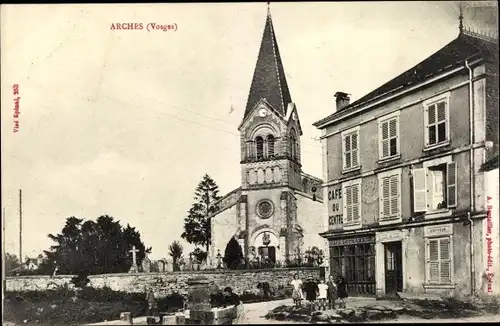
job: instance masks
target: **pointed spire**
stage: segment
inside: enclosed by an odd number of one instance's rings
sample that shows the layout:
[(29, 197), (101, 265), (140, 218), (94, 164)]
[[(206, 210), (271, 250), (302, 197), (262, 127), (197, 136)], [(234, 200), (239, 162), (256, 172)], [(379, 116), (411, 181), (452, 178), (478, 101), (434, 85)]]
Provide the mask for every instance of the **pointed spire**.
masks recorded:
[(265, 99), (271, 106), (274, 111), (282, 116), (285, 116), (288, 104), (292, 102), (286, 79), (284, 70), (279, 51), (277, 42), (274, 31), (269, 5), (268, 2), (268, 7), (266, 20), (259, 52), (254, 72), (244, 116), (244, 120), (261, 99)]

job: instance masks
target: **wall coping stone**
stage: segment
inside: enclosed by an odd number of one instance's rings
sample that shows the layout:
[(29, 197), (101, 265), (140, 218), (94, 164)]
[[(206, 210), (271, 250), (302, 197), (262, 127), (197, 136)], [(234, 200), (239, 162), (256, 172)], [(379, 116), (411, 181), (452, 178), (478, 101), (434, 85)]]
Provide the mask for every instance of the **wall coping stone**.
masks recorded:
[(22, 275), (18, 276), (6, 276), (5, 278), (6, 280), (11, 279), (55, 279), (72, 278), (77, 276), (75, 275), (54, 275), (56, 276), (48, 275)]
[[(239, 275), (243, 274), (268, 272), (305, 271), (313, 271), (318, 270), (322, 267), (295, 267), (279, 268), (257, 269), (231, 270), (211, 270), (189, 271), (161, 272), (151, 272), (147, 273), (143, 272), (135, 273), (117, 273), (101, 274), (89, 275), (88, 278), (91, 279), (107, 277), (123, 277), (132, 276), (136, 277), (147, 276), (173, 275), (192, 274), (228, 274)], [(5, 279), (54, 279), (72, 278), (78, 275), (54, 275), (56, 276), (48, 275), (24, 275), (22, 276), (7, 276)]]

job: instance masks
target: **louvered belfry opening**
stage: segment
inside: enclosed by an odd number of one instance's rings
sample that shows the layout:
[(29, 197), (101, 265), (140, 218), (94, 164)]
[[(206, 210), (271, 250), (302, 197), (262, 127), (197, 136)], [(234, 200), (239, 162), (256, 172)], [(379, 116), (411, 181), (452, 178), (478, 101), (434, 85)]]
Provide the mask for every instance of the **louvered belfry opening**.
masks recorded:
[(274, 148), (275, 140), (273, 135), (268, 135), (267, 138), (267, 147), (268, 157), (270, 158), (274, 157), (275, 153), (274, 152)]

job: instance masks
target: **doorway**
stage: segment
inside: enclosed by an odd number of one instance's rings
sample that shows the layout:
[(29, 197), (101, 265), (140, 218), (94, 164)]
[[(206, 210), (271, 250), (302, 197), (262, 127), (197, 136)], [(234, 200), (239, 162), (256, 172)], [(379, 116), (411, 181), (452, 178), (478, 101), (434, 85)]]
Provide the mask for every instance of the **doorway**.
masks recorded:
[(268, 246), (264, 247), (259, 247), (259, 255), (261, 259), (261, 261), (265, 262), (274, 263), (276, 262), (276, 247), (272, 246)]
[(386, 294), (394, 294), (397, 292), (401, 292), (403, 287), (402, 259), (402, 245), (400, 241), (395, 242), (385, 243), (385, 286)]

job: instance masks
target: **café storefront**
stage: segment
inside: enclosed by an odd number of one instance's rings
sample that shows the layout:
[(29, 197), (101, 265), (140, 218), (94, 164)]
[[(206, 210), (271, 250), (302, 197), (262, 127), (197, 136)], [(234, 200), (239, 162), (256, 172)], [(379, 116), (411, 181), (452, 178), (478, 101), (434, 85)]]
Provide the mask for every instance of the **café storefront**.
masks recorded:
[(330, 273), (335, 276), (341, 273), (345, 277), (347, 284), (347, 288), (349, 295), (376, 295), (375, 276), (375, 234), (358, 236), (337, 238), (329, 239), (330, 261)]

